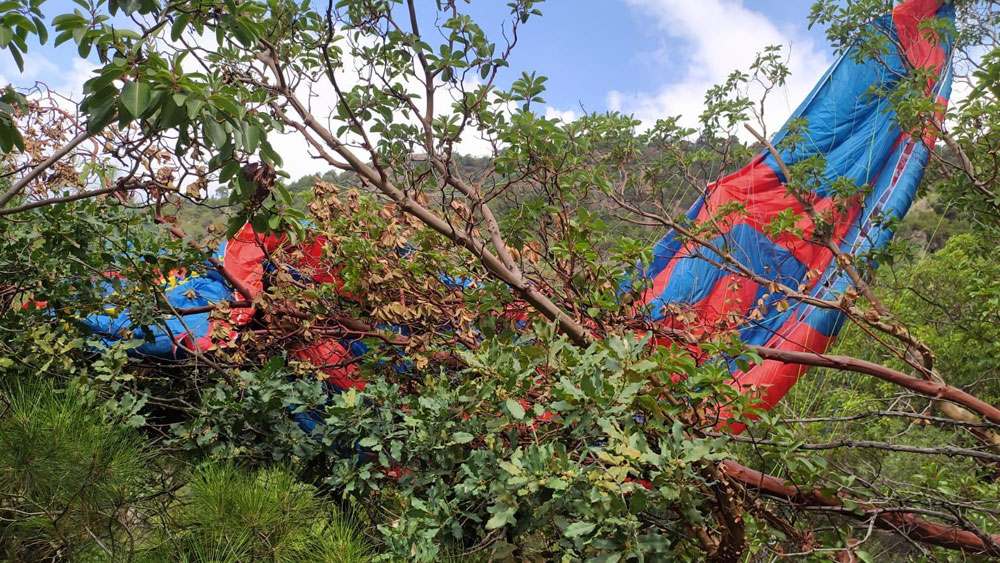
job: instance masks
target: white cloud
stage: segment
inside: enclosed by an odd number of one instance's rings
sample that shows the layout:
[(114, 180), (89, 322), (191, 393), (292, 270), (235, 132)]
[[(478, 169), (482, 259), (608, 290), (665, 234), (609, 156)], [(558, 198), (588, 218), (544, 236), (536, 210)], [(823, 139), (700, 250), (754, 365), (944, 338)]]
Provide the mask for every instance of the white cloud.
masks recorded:
[(84, 83), (95, 76), (94, 71), (100, 67), (87, 60), (75, 56), (72, 62), (72, 69), (65, 73), (63, 83), (56, 86), (54, 90), (76, 101), (81, 101), (83, 98), (83, 87)]
[(792, 73), (783, 91), (772, 94), (765, 109), (765, 122), (769, 132), (775, 131), (817, 82), (831, 62), (825, 46), (819, 46), (799, 31), (781, 29), (763, 14), (750, 9), (740, 0), (626, 0), (628, 5), (650, 17), (653, 25), (667, 36), (671, 46), (666, 55), (683, 62), (683, 71), (657, 92), (636, 92), (610, 91), (607, 97), (608, 109), (633, 114), (647, 126), (657, 119), (681, 115), (685, 126), (696, 126), (698, 117), (704, 108), (704, 94), (711, 86), (723, 82), (733, 70), (747, 70), (757, 54), (770, 45), (784, 45)]
[(574, 110), (568, 110), (564, 111), (547, 105), (545, 115), (546, 119), (557, 119), (567, 123), (576, 120), (578, 116)]
[(25, 89), (40, 85), (43, 90), (47, 88), (63, 97), (79, 102), (83, 96), (83, 84), (92, 77), (97, 65), (78, 56), (73, 56), (60, 65), (38, 52), (31, 52), (26, 59), (23, 70), (18, 69), (10, 53), (4, 50), (0, 56), (0, 84), (5, 85), (9, 82), (16, 87)]
[(4, 50), (0, 59), (0, 64), (5, 82), (10, 82), (19, 87), (30, 87), (36, 82), (41, 82), (53, 86), (52, 81), (60, 77), (62, 73), (57, 66), (45, 57), (33, 52), (29, 54), (22, 70), (18, 68), (13, 58), (8, 51)]

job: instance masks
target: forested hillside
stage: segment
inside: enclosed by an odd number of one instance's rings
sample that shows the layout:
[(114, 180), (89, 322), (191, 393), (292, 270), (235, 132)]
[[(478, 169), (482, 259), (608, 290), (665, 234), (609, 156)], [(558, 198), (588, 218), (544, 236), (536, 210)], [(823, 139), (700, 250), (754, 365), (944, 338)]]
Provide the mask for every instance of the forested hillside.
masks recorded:
[[(771, 94), (787, 85), (789, 69), (781, 48), (769, 48), (707, 93), (695, 128), (676, 118), (647, 123), (617, 112), (590, 113), (571, 121), (545, 118), (545, 77), (509, 71), (518, 35), (545, 15), (539, 0), (512, 0), (501, 34), (488, 33), (456, 2), (342, 0), (320, 5), (282, 0), (78, 1), (81, 9), (37, 0), (0, 3), (0, 45), (22, 71), (38, 44), (63, 43), (98, 62), (78, 105), (43, 89), (6, 87), (0, 99), (0, 557), (12, 561), (807, 561), (985, 561), (1000, 557), (1000, 91), (1000, 9), (985, 0), (815, 0), (808, 24), (826, 31), (831, 52), (844, 55), (799, 111), (776, 136), (762, 133)], [(309, 147), (317, 174), (292, 179), (283, 166), (290, 134)], [(473, 137), (485, 156), (460, 154)]]

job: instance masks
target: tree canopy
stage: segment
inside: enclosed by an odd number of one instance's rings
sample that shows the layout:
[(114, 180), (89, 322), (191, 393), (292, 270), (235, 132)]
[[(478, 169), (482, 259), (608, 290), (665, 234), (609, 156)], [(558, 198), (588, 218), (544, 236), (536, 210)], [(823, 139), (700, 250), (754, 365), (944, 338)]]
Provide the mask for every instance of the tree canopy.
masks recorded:
[[(777, 307), (810, 300), (847, 318), (845, 333), (830, 353), (795, 353), (742, 343), (735, 328), (705, 336), (650, 323), (636, 266), (651, 263), (654, 242), (672, 229), (685, 244), (707, 249), (713, 226), (695, 226), (682, 215), (710, 186), (762, 153), (783, 160), (762, 129), (768, 94), (784, 86), (789, 70), (778, 45), (710, 91), (694, 129), (675, 118), (646, 123), (616, 112), (592, 113), (569, 123), (542, 115), (546, 78), (529, 72), (509, 77), (511, 52), (545, 7), (539, 0), (510, 0), (508, 19), (495, 34), (473, 20), (458, 0), (304, 0), (75, 0), (78, 7), (58, 11), (43, 0), (0, 2), (0, 44), (22, 68), (38, 43), (70, 44), (99, 63), (78, 104), (39, 89), (4, 88), (0, 104), (0, 555), (16, 560), (551, 560), (576, 561), (962, 560), (1000, 556), (1000, 412), (997, 250), (1000, 237), (999, 9), (993, 0), (955, 0), (958, 19), (926, 21), (920, 33), (952, 38), (959, 99), (946, 108), (926, 94), (928, 74), (917, 67), (887, 99), (894, 119), (917, 139), (932, 131), (931, 163), (914, 210), (905, 220), (882, 218), (896, 241), (860, 256), (836, 254), (836, 267), (853, 282), (848, 291), (816, 300), (799, 287), (776, 288)], [(896, 2), (815, 0), (809, 23), (825, 28), (833, 50), (890, 63), (894, 37), (878, 25)], [(732, 385), (730, 364), (743, 368), (768, 361), (814, 368), (772, 412)], [(204, 349), (180, 338), (171, 362), (136, 355), (153, 328), (197, 311), (212, 320), (212, 346)], [(247, 287), (214, 255), (218, 243), (246, 231), (271, 239), (258, 287)], [(200, 310), (176, 310), (164, 293), (181, 277), (223, 276), (235, 298)], [(836, 247), (820, 228), (828, 217), (791, 212), (767, 226), (769, 235)], [(821, 158), (781, 165), (791, 194), (806, 198), (825, 170)], [(317, 176), (293, 179), (282, 169), (283, 142), (303, 142), (316, 163)], [(131, 326), (102, 339), (83, 320), (127, 311)], [(302, 351), (325, 337), (351, 350), (321, 363)], [(838, 206), (871, 188), (836, 179)], [(733, 276), (751, 278), (731, 252), (710, 248)], [(333, 389), (331, 369), (358, 383)], [(790, 144), (801, 142), (808, 124), (793, 124)], [(811, 239), (798, 225), (806, 217), (820, 233)], [(718, 217), (745, 212), (736, 204)]]

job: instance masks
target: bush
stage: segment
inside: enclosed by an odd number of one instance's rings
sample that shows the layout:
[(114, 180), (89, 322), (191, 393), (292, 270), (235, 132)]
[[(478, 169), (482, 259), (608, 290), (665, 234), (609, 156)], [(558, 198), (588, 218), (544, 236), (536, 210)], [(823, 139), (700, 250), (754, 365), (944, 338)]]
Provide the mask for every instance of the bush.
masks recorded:
[[(561, 558), (604, 560), (699, 559), (704, 551), (685, 527), (685, 520), (711, 520), (712, 497), (703, 493), (713, 478), (705, 472), (708, 462), (726, 455), (726, 438), (694, 438), (673, 418), (689, 408), (713, 408), (698, 399), (731, 395), (725, 365), (697, 367), (686, 354), (673, 354), (662, 348), (650, 359), (646, 340), (613, 336), (584, 350), (555, 335), (551, 327), (539, 324), (533, 344), (492, 341), (464, 355), (468, 368), (458, 373), (425, 374), (417, 394), (383, 379), (370, 384), (363, 393), (351, 391), (332, 398), (321, 432), (331, 449), (330, 485), (386, 512), (378, 526), (390, 560), (438, 561), (444, 551), (484, 554), (499, 560), (549, 560)], [(689, 376), (682, 384), (691, 403), (674, 401), (665, 388), (647, 384), (653, 373), (683, 373)], [(343, 452), (337, 444), (358, 444), (363, 451)]]

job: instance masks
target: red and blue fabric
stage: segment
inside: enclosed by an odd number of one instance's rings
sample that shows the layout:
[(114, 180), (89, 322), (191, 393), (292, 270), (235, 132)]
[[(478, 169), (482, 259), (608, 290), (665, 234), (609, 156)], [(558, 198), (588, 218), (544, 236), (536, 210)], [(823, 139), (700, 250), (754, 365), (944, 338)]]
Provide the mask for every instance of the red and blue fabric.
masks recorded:
[[(686, 216), (692, 226), (710, 224), (712, 250), (695, 242), (685, 243), (671, 231), (654, 248), (654, 260), (645, 272), (649, 287), (643, 300), (654, 320), (697, 337), (709, 337), (736, 330), (745, 343), (792, 351), (823, 353), (828, 349), (845, 320), (840, 311), (796, 302), (779, 307), (786, 296), (771, 284), (779, 284), (796, 289), (804, 286), (811, 296), (828, 301), (844, 294), (854, 285), (834, 261), (833, 253), (813, 234), (814, 226), (800, 202), (787, 190), (779, 162), (766, 150), (742, 170), (710, 186)], [(904, 217), (913, 200), (935, 141), (934, 132), (901, 130), (889, 99), (914, 69), (926, 69), (932, 77), (925, 93), (944, 108), (951, 92), (951, 39), (932, 31), (925, 23), (934, 18), (955, 19), (953, 5), (936, 0), (910, 0), (896, 7), (891, 16), (877, 23), (889, 35), (893, 48), (879, 60), (859, 60), (857, 48), (848, 49), (826, 74), (772, 141), (789, 167), (820, 154), (825, 158), (827, 180), (806, 197), (816, 212), (833, 218), (833, 239), (846, 256), (861, 257), (885, 246), (892, 236), (887, 219)], [(744, 373), (733, 366), (733, 383), (745, 391), (758, 390), (765, 408), (771, 408), (807, 370), (802, 366), (766, 361)], [(778, 215), (792, 209), (801, 235), (770, 236), (767, 227)], [(871, 186), (869, 191), (845, 201), (833, 192), (836, 179), (847, 179), (858, 186)], [(732, 257), (764, 283), (758, 283), (726, 266), (720, 252)], [(806, 123), (804, 139), (790, 147), (786, 141), (793, 123)], [(722, 216), (720, 210), (736, 201), (743, 212)]]

